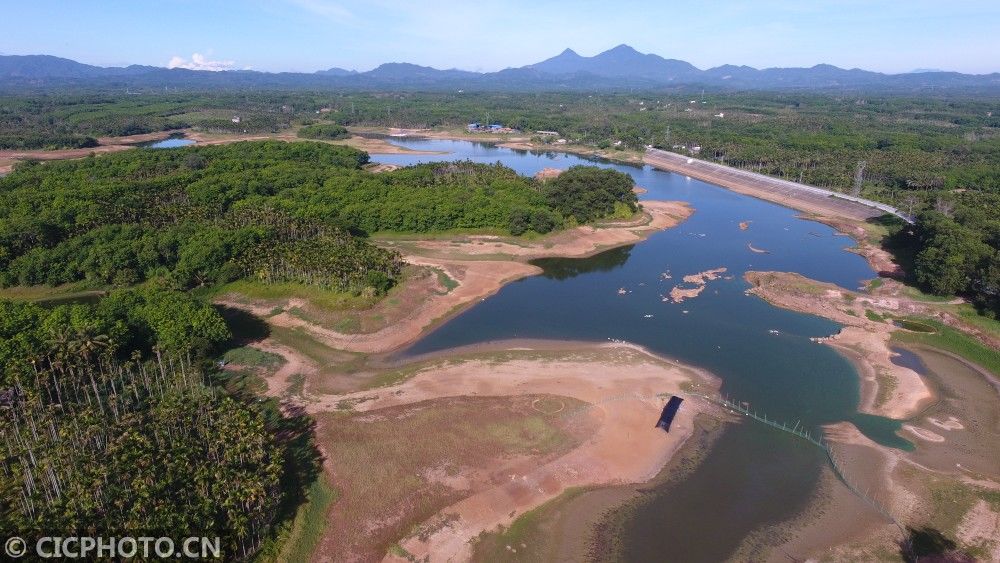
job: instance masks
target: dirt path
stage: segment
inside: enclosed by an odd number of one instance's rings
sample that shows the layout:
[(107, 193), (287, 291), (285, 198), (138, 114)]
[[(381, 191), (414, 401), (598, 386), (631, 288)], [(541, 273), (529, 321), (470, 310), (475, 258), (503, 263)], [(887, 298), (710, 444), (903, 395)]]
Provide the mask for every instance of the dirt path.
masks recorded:
[[(471, 553), (470, 541), (483, 532), (511, 523), (518, 516), (559, 495), (569, 487), (645, 482), (655, 475), (692, 432), (694, 415), (712, 407), (695, 399), (686, 400), (668, 433), (653, 427), (667, 396), (680, 392), (682, 384), (696, 383), (704, 389), (716, 386), (715, 379), (704, 372), (637, 351), (635, 347), (610, 344), (591, 347), (602, 352), (603, 361), (570, 353), (555, 359), (521, 358), (452, 361), (430, 365), (399, 385), (356, 393), (312, 398), (306, 409), (313, 413), (333, 410), (346, 403), (362, 413), (417, 402), (433, 409), (434, 399), (462, 396), (508, 396), (541, 394), (571, 397), (593, 406), (562, 414), (568, 417), (586, 417), (600, 426), (581, 446), (545, 465), (531, 466), (447, 507), (421, 527), (432, 532), (402, 539), (399, 543), (411, 556), (438, 561), (466, 561)], [(387, 561), (405, 561), (400, 557), (389, 554)]]
[(318, 366), (312, 361), (298, 351), (269, 339), (253, 343), (252, 347), (281, 356), (284, 360), (284, 364), (273, 374), (265, 379), (267, 386), (267, 395), (278, 398), (284, 398), (289, 390), (291, 377), (295, 375), (309, 376), (317, 371)]

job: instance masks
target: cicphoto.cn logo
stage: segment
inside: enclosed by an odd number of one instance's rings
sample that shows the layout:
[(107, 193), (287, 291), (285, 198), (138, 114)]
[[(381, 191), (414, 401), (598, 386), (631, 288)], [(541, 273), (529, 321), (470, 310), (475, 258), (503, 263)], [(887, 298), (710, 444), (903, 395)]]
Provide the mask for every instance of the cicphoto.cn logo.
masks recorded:
[(169, 537), (153, 537), (145, 536), (137, 537), (45, 536), (29, 540), (15, 535), (6, 539), (4, 543), (4, 552), (10, 559), (18, 559), (30, 553), (36, 558), (45, 559), (129, 559), (133, 558), (190, 559), (210, 560), (222, 558), (220, 537), (191, 536), (175, 540)]

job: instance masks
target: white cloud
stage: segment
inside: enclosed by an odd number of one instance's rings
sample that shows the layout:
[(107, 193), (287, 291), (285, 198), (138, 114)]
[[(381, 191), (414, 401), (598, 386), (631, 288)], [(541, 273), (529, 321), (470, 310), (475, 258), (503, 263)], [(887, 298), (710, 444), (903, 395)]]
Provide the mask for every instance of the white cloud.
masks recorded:
[(179, 68), (191, 70), (208, 71), (220, 71), (231, 70), (236, 63), (233, 61), (217, 61), (209, 60), (205, 55), (198, 53), (193, 53), (190, 61), (180, 56), (173, 56), (167, 64), (167, 68)]

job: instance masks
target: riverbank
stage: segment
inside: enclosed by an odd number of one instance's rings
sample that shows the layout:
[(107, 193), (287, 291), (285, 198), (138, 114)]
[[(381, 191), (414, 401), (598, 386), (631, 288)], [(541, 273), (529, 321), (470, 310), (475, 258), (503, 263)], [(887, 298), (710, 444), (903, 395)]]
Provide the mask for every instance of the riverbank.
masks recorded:
[[(916, 446), (908, 452), (875, 444), (847, 422), (826, 427), (826, 437), (843, 468), (850, 473), (845, 476), (908, 527), (913, 541), (926, 541), (926, 534), (940, 534), (953, 545), (945, 550), (972, 553), (993, 561), (1000, 555), (1000, 542), (995, 541), (1000, 524), (1000, 469), (998, 465), (1000, 436), (1000, 393), (996, 377), (987, 370), (953, 354), (920, 344), (900, 346), (893, 334), (910, 334), (910, 330), (893, 322), (894, 318), (930, 314), (935, 306), (910, 299), (852, 292), (790, 273), (748, 272), (745, 277), (753, 286), (749, 291), (775, 305), (827, 318), (845, 326), (838, 335), (818, 340), (837, 349), (854, 363), (862, 378), (860, 411), (903, 420), (901, 434)], [(797, 556), (821, 554), (833, 560), (880, 559), (899, 552), (896, 543), (906, 540), (899, 529), (834, 488), (792, 525), (799, 528), (796, 536), (776, 552)], [(853, 522), (870, 522), (865, 526), (845, 525), (844, 513), (854, 513)]]
[(643, 155), (643, 162), (657, 168), (691, 177), (741, 193), (769, 201), (812, 214), (829, 217), (836, 217), (862, 221), (883, 215), (888, 211), (874, 208), (875, 203), (869, 205), (839, 197), (833, 197), (830, 192), (779, 180), (765, 175), (753, 174), (714, 163), (660, 150), (650, 149)]
[(882, 316), (891, 310), (892, 314), (907, 315), (907, 311), (901, 309), (898, 303), (880, 300), (827, 283), (814, 281), (795, 273), (750, 271), (743, 276), (752, 287), (747, 291), (777, 306), (823, 317), (843, 325), (840, 333), (818, 341), (832, 347), (853, 362), (862, 380), (859, 411), (901, 420), (910, 417), (935, 399), (933, 394), (917, 373), (892, 361), (894, 354), (889, 346), (892, 331), (901, 330)]
[[(639, 213), (633, 220), (581, 226), (533, 239), (480, 235), (444, 235), (437, 237), (375, 237), (376, 243), (384, 247), (400, 251), (406, 262), (438, 273), (438, 283), (423, 277), (413, 282), (419, 286), (417, 298), (405, 302), (405, 314), (381, 314), (384, 319), (392, 318), (392, 323), (368, 332), (344, 332), (316, 320), (324, 315), (316, 310), (310, 319), (310, 304), (302, 299), (256, 300), (237, 295), (221, 295), (214, 301), (218, 304), (244, 310), (265, 318), (272, 325), (301, 330), (329, 347), (352, 352), (385, 353), (412, 343), (433, 327), (475, 303), (495, 293), (512, 281), (540, 273), (541, 269), (527, 262), (534, 259), (550, 257), (584, 258), (612, 248), (638, 243), (654, 233), (678, 225), (695, 211), (684, 203), (645, 200)], [(405, 282), (398, 292), (414, 294)]]
[(153, 133), (114, 137), (102, 137), (98, 139), (99, 146), (76, 149), (34, 150), (0, 150), (0, 174), (9, 173), (17, 162), (28, 160), (36, 160), (40, 161), (84, 158), (93, 154), (103, 154), (117, 152), (134, 148), (139, 143), (162, 140), (178, 133), (178, 131), (162, 131)]

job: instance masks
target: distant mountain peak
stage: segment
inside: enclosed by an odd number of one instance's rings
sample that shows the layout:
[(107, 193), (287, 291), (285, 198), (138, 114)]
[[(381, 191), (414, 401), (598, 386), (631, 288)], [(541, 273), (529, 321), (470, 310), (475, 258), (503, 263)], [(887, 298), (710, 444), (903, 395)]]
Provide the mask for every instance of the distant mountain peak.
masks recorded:
[(601, 54), (614, 53), (644, 55), (632, 47), (628, 45), (623, 43), (616, 46), (606, 51)]

